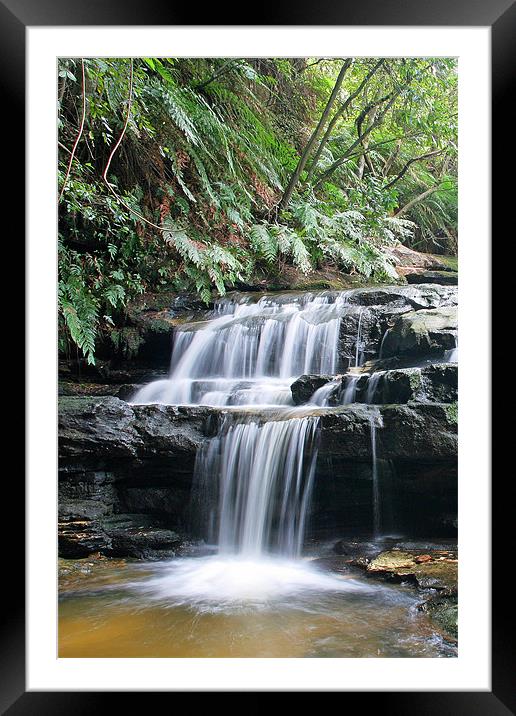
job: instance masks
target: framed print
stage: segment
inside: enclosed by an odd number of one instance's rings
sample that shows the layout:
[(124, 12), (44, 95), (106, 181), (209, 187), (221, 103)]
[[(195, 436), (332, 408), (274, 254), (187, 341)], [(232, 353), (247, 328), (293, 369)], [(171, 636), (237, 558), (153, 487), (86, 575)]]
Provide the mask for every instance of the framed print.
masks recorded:
[[(490, 565), (507, 523), (506, 500), (490, 479), (490, 314), (491, 217), (501, 216), (505, 185), (490, 198), (490, 131), (495, 161), (507, 154), (495, 129), (508, 99), (514, 9), (508, 1), (479, 8), (415, 3), (409, 8), (366, 3), (352, 9), (278, 9), (265, 25), (214, 24), (190, 25), (187, 11), (112, 2), (99, 7), (1, 0), (5, 137), (14, 135), (26, 119), (27, 373), (26, 590), (5, 619), (2, 704), (7, 713), (90, 711), (115, 692), (210, 691), (343, 691), (385, 701), (393, 712), (509, 714), (515, 707), (511, 684), (513, 666), (497, 572)], [(22, 152), (10, 166), (12, 207), (21, 202)], [(24, 582), (19, 544), (8, 549), (17, 585)]]

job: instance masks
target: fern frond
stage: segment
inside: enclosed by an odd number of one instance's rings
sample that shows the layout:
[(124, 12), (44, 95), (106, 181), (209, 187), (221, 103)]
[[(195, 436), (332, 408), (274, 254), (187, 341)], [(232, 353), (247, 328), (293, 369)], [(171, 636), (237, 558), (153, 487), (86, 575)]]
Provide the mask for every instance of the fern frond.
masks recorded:
[(252, 249), (260, 256), (264, 258), (268, 263), (272, 263), (276, 260), (278, 251), (278, 243), (276, 237), (268, 230), (266, 225), (262, 223), (263, 224), (253, 224), (250, 228), (250, 241)]

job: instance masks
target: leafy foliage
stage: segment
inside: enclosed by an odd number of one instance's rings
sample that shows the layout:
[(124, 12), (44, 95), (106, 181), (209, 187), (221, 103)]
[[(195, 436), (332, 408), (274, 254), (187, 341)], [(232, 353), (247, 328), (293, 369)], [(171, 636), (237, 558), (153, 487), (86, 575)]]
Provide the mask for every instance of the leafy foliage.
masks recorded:
[[(59, 188), (64, 193), (59, 208), (59, 295), (60, 349), (69, 354), (74, 346), (90, 364), (94, 362), (99, 338), (107, 336), (125, 356), (137, 351), (139, 339), (127, 318), (127, 307), (140, 293), (165, 289), (195, 291), (206, 301), (271, 270), (280, 273), (287, 263), (307, 274), (329, 261), (344, 271), (382, 280), (398, 280), (382, 247), (399, 241), (411, 245), (437, 245), (455, 240), (457, 227), (456, 176), (456, 68), (452, 59), (386, 60), (373, 71), (377, 60), (357, 59), (351, 63), (335, 107), (328, 136), (310, 160), (287, 206), (280, 203), (283, 193), (332, 90), (343, 61), (304, 58), (282, 59), (95, 58), (82, 60), (62, 59), (59, 64)], [(85, 69), (85, 125), (65, 184), (70, 152), (79, 132), (83, 94), (81, 61)], [(110, 158), (109, 188), (101, 177)]]

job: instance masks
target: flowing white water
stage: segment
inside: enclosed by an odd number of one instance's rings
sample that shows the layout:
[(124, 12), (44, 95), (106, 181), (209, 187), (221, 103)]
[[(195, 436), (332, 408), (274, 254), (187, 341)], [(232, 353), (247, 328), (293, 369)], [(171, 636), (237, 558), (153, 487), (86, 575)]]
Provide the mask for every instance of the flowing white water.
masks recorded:
[(340, 384), (340, 379), (330, 381), (315, 391), (310, 400), (311, 404), (319, 406), (328, 406), (330, 398), (337, 389)]
[(361, 364), (363, 356), (362, 328), (363, 310), (361, 310), (359, 316), (357, 335), (356, 341), (355, 354), (355, 367), (359, 367)]
[(163, 574), (136, 586), (154, 600), (169, 599), (173, 605), (187, 604), (199, 610), (212, 612), (262, 607), (307, 593), (368, 591), (369, 587), (356, 581), (325, 573), (300, 558), (313, 484), (317, 455), (317, 431), (319, 418), (314, 416), (273, 420), (262, 423), (253, 415), (245, 421), (241, 416), (235, 420), (227, 418), (218, 435), (205, 443), (197, 455), (194, 478), (194, 505), (202, 523), (208, 527), (208, 534), (218, 545), (217, 556), (198, 559), (175, 560)]
[(262, 556), (259, 560), (240, 555), (232, 556), (221, 556), (190, 559), (177, 559), (167, 565), (165, 570), (157, 569), (157, 574), (148, 580), (133, 583), (131, 587), (152, 600), (171, 604), (193, 606), (199, 612), (229, 612), (269, 608), (279, 602), (287, 609), (303, 595), (309, 595), (312, 613), (318, 609), (318, 601), (324, 593), (353, 592), (365, 593), (377, 591), (378, 587), (312, 567), (309, 562), (281, 557)]
[(351, 404), (355, 402), (357, 389), (357, 385), (360, 378), (360, 374), (350, 374), (346, 376), (345, 388), (340, 402), (344, 405)]
[(370, 405), (373, 401), (378, 384), (385, 371), (377, 371), (370, 376), (367, 383), (365, 402)]
[(300, 295), (288, 298), (264, 296), (255, 303), (220, 302), (211, 319), (182, 327), (175, 333), (169, 379), (152, 382), (138, 391), (131, 402), (140, 403), (227, 405), (292, 405), (290, 385), (301, 374), (335, 374), (338, 369), (338, 343), (341, 318), (349, 308), (347, 304), (347, 292), (337, 294), (325, 293)]
[(316, 437), (318, 417), (306, 417), (272, 421), (261, 424), (254, 417), (246, 422), (231, 423), (223, 428), (218, 435), (205, 444), (197, 456), (194, 480), (201, 502), (210, 494), (213, 480), (218, 481), (217, 520), (210, 519), (221, 554), (239, 554), (249, 557), (257, 557), (269, 551), (292, 557), (299, 556), (304, 535), (307, 509), (312, 489), (317, 453)]
[[(267, 421), (262, 411), (231, 413), (222, 423), (216, 436), (206, 441), (198, 452), (195, 466), (193, 500), (197, 519), (202, 522), (204, 536), (219, 547), (217, 557), (175, 563), (168, 575), (149, 587), (161, 595), (163, 589), (174, 599), (184, 597), (191, 600), (259, 599), (261, 594), (284, 594), (305, 589), (342, 588), (342, 582), (336, 583), (334, 578), (321, 580), (321, 574), (307, 563), (299, 560), (304, 538), (317, 457), (318, 417), (294, 409), (290, 386), (302, 374), (337, 374), (339, 366), (339, 337), (342, 317), (357, 306), (348, 305), (348, 293), (342, 292), (273, 297), (265, 296), (254, 302), (222, 301), (206, 321), (181, 326), (175, 333), (169, 379), (152, 382), (140, 390), (133, 399), (134, 403), (192, 404), (218, 406), (277, 407)], [(336, 378), (315, 393), (311, 403), (324, 406), (341, 381)], [(355, 364), (359, 365), (362, 358), (362, 333), (364, 309), (360, 309), (355, 348)], [(351, 376), (351, 383), (356, 386), (357, 376)], [(296, 560), (286, 569), (286, 560)]]
[(455, 348), (445, 351), (444, 357), (446, 362), (458, 362), (458, 338), (456, 335), (455, 340)]
[(371, 444), (372, 458), (372, 471), (373, 493), (373, 533), (376, 538), (380, 535), (381, 521), (381, 502), (379, 478), (378, 464), (376, 444), (376, 429), (378, 424), (381, 424), (381, 416), (376, 409), (372, 409), (370, 415)]

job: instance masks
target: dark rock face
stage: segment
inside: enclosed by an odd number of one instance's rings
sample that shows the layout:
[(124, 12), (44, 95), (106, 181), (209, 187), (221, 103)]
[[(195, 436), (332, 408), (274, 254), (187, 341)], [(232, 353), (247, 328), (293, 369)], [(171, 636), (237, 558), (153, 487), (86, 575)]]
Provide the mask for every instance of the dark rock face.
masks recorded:
[(458, 273), (450, 271), (416, 271), (411, 273), (405, 274), (408, 284), (432, 283), (444, 285), (458, 285)]
[(377, 306), (403, 308), (410, 310), (430, 309), (439, 307), (457, 305), (457, 289), (452, 286), (445, 286), (425, 284), (414, 286), (391, 286), (357, 289), (352, 291), (348, 297), (348, 304), (362, 306)]
[[(438, 460), (378, 460), (377, 465), (380, 499), (380, 534), (404, 534), (412, 537), (455, 538), (457, 533), (457, 525), (446, 520), (447, 515), (457, 513), (456, 477), (457, 467), (455, 458)], [(353, 537), (357, 535), (369, 540), (374, 527), (372, 460), (368, 459), (359, 460), (337, 456), (319, 455), (308, 527), (308, 537), (312, 539), (330, 539), (338, 535)], [(380, 551), (377, 544), (373, 547)]]
[(59, 522), (58, 539), (60, 556), (68, 558), (77, 558), (96, 552), (112, 557), (130, 557), (150, 559), (160, 559), (174, 556), (185, 543), (184, 537), (172, 530), (160, 525), (160, 520), (153, 516), (138, 514), (118, 514), (99, 519), (81, 520), (65, 519)]
[[(457, 364), (445, 363), (426, 364), (420, 367), (398, 368), (355, 375), (358, 379), (355, 384), (355, 403), (382, 404), (405, 404), (411, 402), (425, 402), (452, 403), (457, 401), (458, 369)], [(317, 389), (338, 378), (341, 378), (334, 391), (327, 397), (329, 407), (341, 405), (350, 376), (327, 376), (305, 375), (294, 382), (291, 387), (294, 403), (298, 405), (309, 402), (314, 393)]]
[(385, 334), (382, 345), (382, 357), (401, 356), (407, 355), (423, 357), (431, 355), (443, 354), (445, 350), (455, 348), (458, 324), (457, 323), (457, 309), (452, 306), (433, 309), (421, 310), (408, 313), (399, 317), (391, 328)]
[(107, 384), (85, 383), (78, 383), (61, 381), (59, 385), (59, 396), (90, 396), (94, 397), (105, 396), (111, 396), (119, 398), (126, 401), (130, 400), (144, 384)]
[(348, 366), (355, 366), (357, 357), (357, 338), (359, 365), (377, 357), (383, 337), (401, 316), (428, 310), (433, 310), (455, 306), (457, 302), (457, 289), (453, 286), (423, 285), (378, 288), (356, 289), (348, 295), (347, 302), (349, 307), (341, 319), (339, 339), (339, 355), (341, 359), (340, 371), (344, 372)]
[(451, 403), (457, 401), (458, 368), (456, 364), (443, 363), (411, 368), (388, 370), (381, 375), (372, 396), (372, 403), (391, 403), (404, 404), (412, 401), (425, 402)]
[(321, 455), (328, 454), (358, 459), (371, 458), (371, 420), (379, 424), (376, 431), (377, 455), (383, 459), (412, 459), (416, 457), (422, 460), (455, 458), (457, 448), (457, 409), (455, 404), (420, 403), (407, 405), (387, 405), (379, 406), (376, 413), (365, 406), (356, 404), (323, 412), (320, 418), (321, 433), (319, 450)]
[[(125, 458), (135, 462), (165, 458), (176, 465), (187, 457), (189, 466), (204, 438), (213, 432), (213, 424), (224, 411), (202, 406), (129, 405), (114, 397), (98, 398), (73, 397), (60, 399), (59, 432), (59, 453), (65, 464), (78, 459), (82, 465), (90, 459), (108, 465), (111, 459)], [(408, 405), (383, 405), (374, 410), (357, 404), (320, 411), (321, 442), (319, 452), (358, 458), (371, 457), (370, 432), (372, 418), (380, 422), (377, 432), (378, 456), (387, 459), (402, 457), (438, 458), (451, 456), (456, 448), (457, 413), (455, 404), (421, 403)]]
[(220, 412), (213, 408), (154, 405), (130, 405), (115, 397), (81, 397), (62, 397), (59, 402), (59, 456), (64, 459), (76, 457), (84, 461), (90, 458), (97, 462), (101, 459), (122, 458), (149, 458), (159, 456), (173, 458), (192, 457), (204, 438), (209, 432), (210, 418), (215, 419)]
[(189, 495), (197, 448), (212, 429), (216, 411), (209, 408), (186, 409), (167, 406), (132, 406), (112, 396), (98, 397), (61, 397), (59, 407), (59, 548), (61, 556), (76, 558), (98, 551), (108, 556), (125, 556), (155, 558), (176, 554), (185, 540), (177, 534), (184, 532), (188, 519)]
[[(77, 557), (97, 552), (107, 555), (156, 557), (181, 551), (182, 537), (190, 523), (190, 492), (197, 448), (206, 437), (213, 435), (225, 411), (204, 407), (179, 407), (155, 405), (130, 405), (116, 398), (108, 397), (65, 397), (60, 400), (59, 433), (60, 472), (59, 477), (59, 547), (62, 556)], [(313, 410), (320, 418), (320, 444), (311, 517), (312, 526), (334, 533), (346, 527), (360, 528), (372, 524), (371, 419), (376, 422), (376, 444), (385, 506), (392, 503), (397, 527), (412, 529), (420, 524), (447, 533), (443, 515), (455, 514), (456, 449), (457, 405), (441, 403), (411, 403), (407, 405), (383, 405), (372, 409), (363, 405)]]
[(64, 457), (79, 457), (83, 459), (93, 455), (97, 459), (103, 457), (136, 457), (138, 447), (143, 449), (143, 442), (135, 427), (134, 413), (128, 404), (114, 397), (95, 398), (91, 397), (63, 397), (59, 402), (58, 430), (59, 438), (59, 456)]

